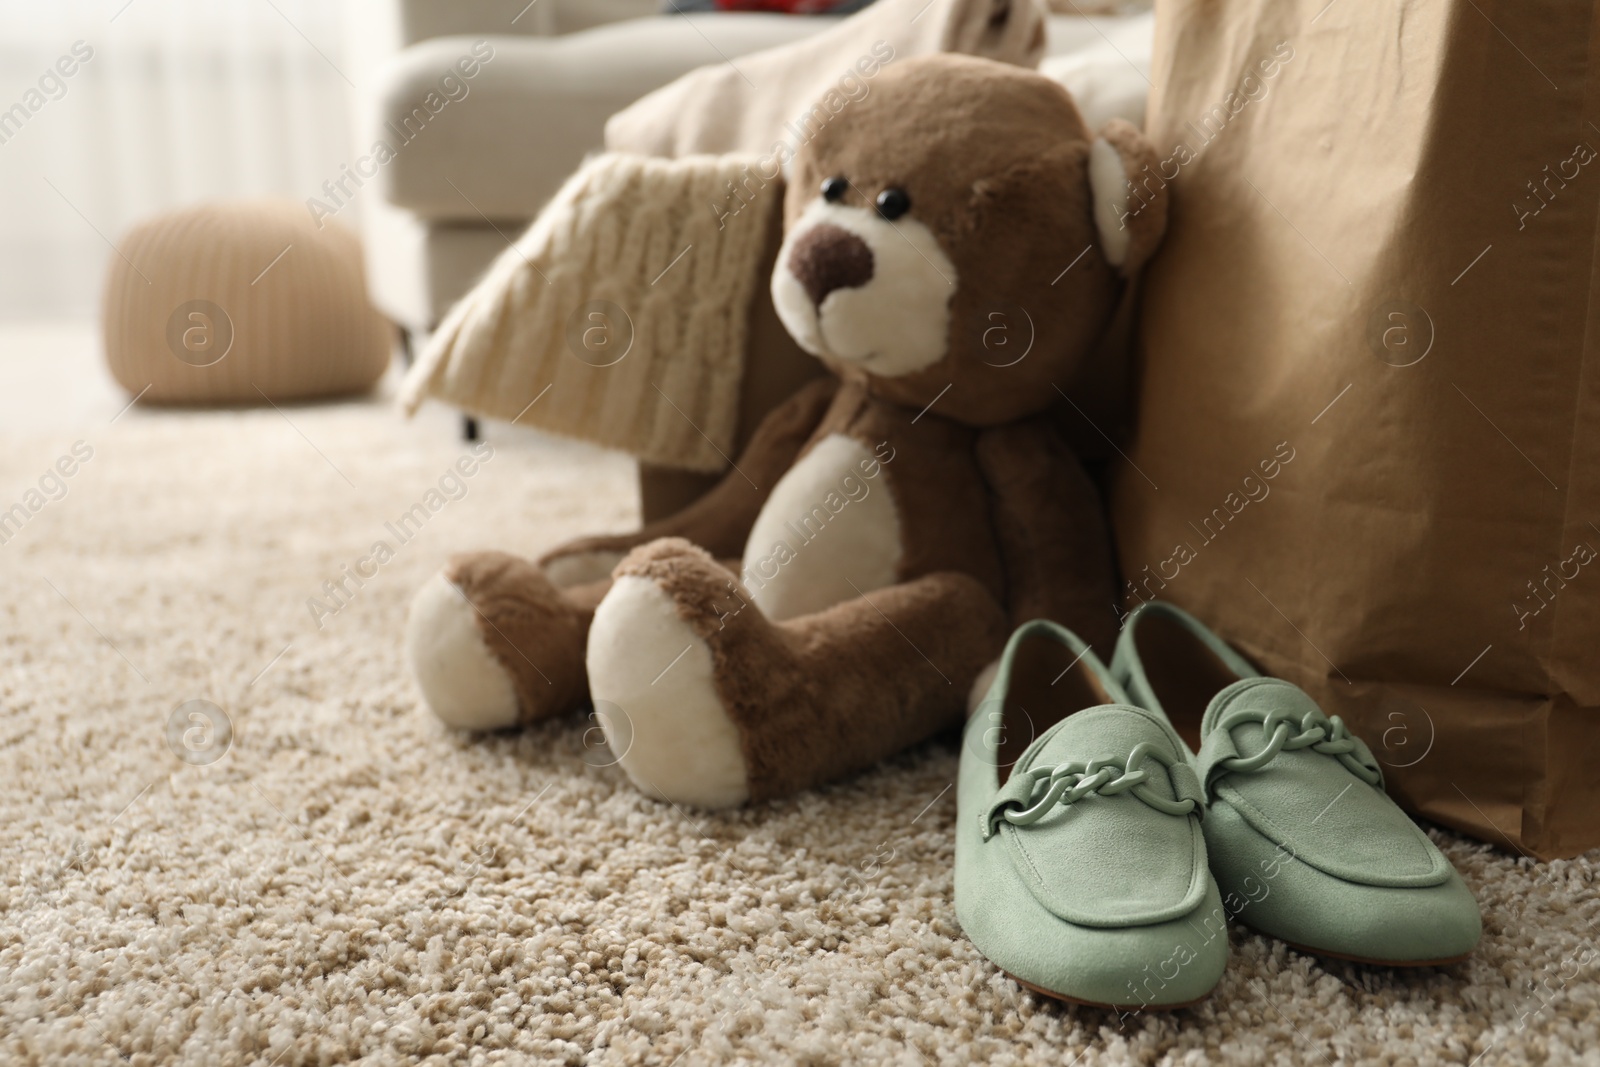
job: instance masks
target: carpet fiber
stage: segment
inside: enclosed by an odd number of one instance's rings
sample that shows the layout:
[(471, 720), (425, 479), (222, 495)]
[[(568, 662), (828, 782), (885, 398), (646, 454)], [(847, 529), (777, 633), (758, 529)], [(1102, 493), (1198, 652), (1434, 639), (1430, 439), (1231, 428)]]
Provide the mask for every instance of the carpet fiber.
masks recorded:
[[(962, 936), (950, 904), (956, 747), (938, 742), (833, 789), (713, 817), (644, 800), (610, 762), (594, 724), (578, 717), (488, 739), (451, 735), (421, 709), (398, 640), (410, 592), (454, 549), (491, 546), (533, 552), (579, 532), (628, 526), (634, 519), (631, 469), (623, 461), (582, 447), (501, 432), (494, 456), (403, 543), (387, 524), (424, 502), (462, 451), (441, 415), (411, 426), (372, 402), (240, 413), (174, 414), (139, 409), (74, 430), (0, 431), (0, 510), (46, 480), (45, 502), (0, 552), (0, 1063), (251, 1064), (367, 1062), (911, 1064), (1401, 1063), (1565, 1063), (1600, 1050), (1594, 857), (1539, 866), (1436, 832), (1484, 906), (1486, 938), (1474, 959), (1453, 968), (1398, 972), (1318, 960), (1236, 928), (1228, 973), (1212, 998), (1189, 1012), (1125, 1017), (1041, 1001), (997, 973)], [(381, 540), (394, 556), (340, 602), (324, 593)], [(62, 499), (46, 473), (81, 440), (93, 457), (75, 462)]]

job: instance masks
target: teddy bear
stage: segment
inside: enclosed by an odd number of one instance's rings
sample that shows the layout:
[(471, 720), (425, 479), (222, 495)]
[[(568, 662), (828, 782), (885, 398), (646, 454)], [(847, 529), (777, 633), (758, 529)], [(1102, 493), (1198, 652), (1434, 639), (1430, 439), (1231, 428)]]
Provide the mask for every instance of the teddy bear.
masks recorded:
[(1165, 189), (1135, 182), (1158, 158), (1137, 128), (1119, 118), (1091, 133), (1066, 90), (1037, 72), (982, 59), (939, 53), (888, 66), (870, 91), (794, 151), (784, 170), (783, 239), (771, 280), (771, 299), (787, 332), (830, 371), (769, 412), (717, 486), (681, 512), (630, 534), (584, 537), (533, 560), (494, 550), (457, 555), (416, 593), (407, 625), (407, 656), (428, 705), (447, 725), (500, 730), (592, 705), (618, 766), (646, 795), (711, 809), (781, 797), (857, 772), (961, 722), (973, 692), (1020, 621), (1052, 618), (1105, 649), (1114, 635), (1115, 570), (1099, 492), (1046, 413), (1105, 332), (1127, 280), (1157, 247), (1165, 226)]

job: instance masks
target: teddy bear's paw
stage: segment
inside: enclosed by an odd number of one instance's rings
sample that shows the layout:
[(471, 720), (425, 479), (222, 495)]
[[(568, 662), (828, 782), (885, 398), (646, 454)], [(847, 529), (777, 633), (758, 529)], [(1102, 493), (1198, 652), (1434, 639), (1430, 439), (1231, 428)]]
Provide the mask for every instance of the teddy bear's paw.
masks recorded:
[(537, 564), (512, 554), (490, 551), (457, 555), (416, 593), (407, 627), (406, 647), (412, 668), (429, 706), (446, 724), (465, 729), (499, 729), (530, 722), (579, 707), (585, 696), (584, 651), (590, 611), (555, 587)]
[(406, 630), (406, 653), (414, 675), (431, 710), (448, 725), (459, 729), (490, 730), (514, 726), (519, 719), (517, 694), (510, 675), (491, 652), (482, 635), (478, 613), (459, 586), (442, 572), (431, 577), (419, 590), (412, 602)]
[(736, 806), (749, 798), (747, 772), (738, 729), (718, 695), (710, 646), (681, 615), (675, 598), (652, 577), (628, 573), (619, 577), (597, 609), (590, 629), (587, 659), (591, 691), (610, 746), (620, 766), (637, 787), (651, 796), (675, 803), (710, 808)]

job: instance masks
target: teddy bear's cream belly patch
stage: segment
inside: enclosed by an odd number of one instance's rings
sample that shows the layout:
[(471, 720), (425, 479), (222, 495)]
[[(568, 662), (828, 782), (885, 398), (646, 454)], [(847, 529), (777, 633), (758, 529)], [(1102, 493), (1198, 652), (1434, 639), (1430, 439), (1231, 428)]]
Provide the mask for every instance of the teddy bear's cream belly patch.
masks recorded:
[(895, 583), (902, 554), (900, 520), (881, 466), (870, 449), (851, 437), (832, 434), (818, 442), (775, 486), (752, 528), (743, 562), (743, 579), (756, 604), (769, 619), (787, 619), (818, 611), (850, 598)]

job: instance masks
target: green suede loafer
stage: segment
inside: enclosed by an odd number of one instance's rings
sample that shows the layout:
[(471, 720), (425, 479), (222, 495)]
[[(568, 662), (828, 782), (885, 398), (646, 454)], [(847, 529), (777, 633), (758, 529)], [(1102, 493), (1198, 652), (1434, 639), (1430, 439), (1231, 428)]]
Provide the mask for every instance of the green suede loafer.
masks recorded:
[(1048, 621), (1035, 621), (1018, 628), (1007, 644), (996, 678), (966, 726), (959, 777), (955, 891), (956, 914), (966, 934), (984, 955), (1025, 986), (1060, 1000), (1130, 1011), (1187, 1006), (1209, 994), (1221, 977), (1229, 954), (1225, 911), (1207, 861), (1202, 790), (1182, 742), (1162, 717), (1131, 705), (1102, 662), (1072, 633)]
[(1393, 967), (1454, 963), (1471, 953), (1481, 934), (1480, 910), (1469, 888), (1432, 842), (1385, 793), (1381, 768), (1366, 745), (1336, 717), (1328, 717), (1304, 691), (1284, 680), (1262, 676), (1244, 658), (1192, 616), (1170, 604), (1153, 601), (1138, 608), (1126, 622), (1113, 659), (1112, 672), (1134, 703), (1167, 718), (1183, 738), (1200, 749), (1195, 765), (1204, 786), (1207, 810), (1203, 825), (1213, 871), (1230, 914), (1248, 926), (1312, 953)]

